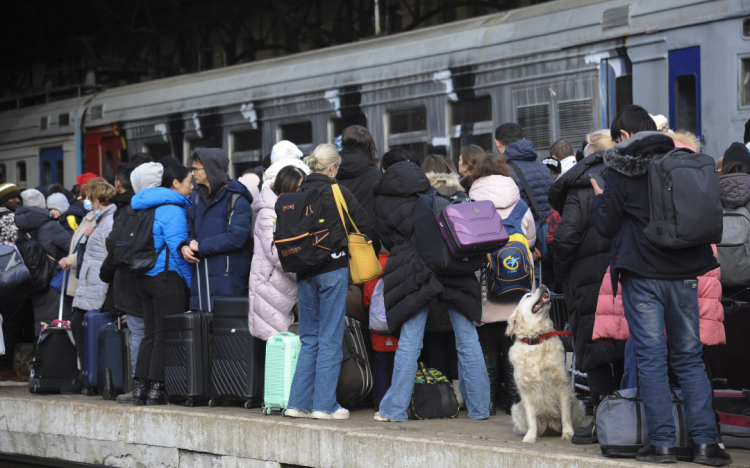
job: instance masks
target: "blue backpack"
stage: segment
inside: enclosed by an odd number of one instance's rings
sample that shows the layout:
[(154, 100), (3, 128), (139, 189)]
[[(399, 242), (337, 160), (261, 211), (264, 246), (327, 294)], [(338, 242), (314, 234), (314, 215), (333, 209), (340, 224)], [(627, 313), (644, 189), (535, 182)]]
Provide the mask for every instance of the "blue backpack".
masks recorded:
[(529, 206), (520, 198), (507, 218), (503, 219), (503, 225), (509, 235), (509, 241), (504, 247), (488, 255), (488, 263), (486, 275), (487, 279), (487, 290), (489, 296), (506, 298), (519, 297), (531, 291), (533, 282), (533, 262), (527, 239), (524, 234), (522, 228), (523, 218)]

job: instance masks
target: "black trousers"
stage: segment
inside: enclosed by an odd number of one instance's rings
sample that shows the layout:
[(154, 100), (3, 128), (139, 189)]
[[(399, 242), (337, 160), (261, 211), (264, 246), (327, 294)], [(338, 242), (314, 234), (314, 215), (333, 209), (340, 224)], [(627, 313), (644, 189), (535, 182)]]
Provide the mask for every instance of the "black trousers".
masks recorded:
[(623, 361), (617, 361), (611, 364), (606, 364), (590, 369), (586, 371), (588, 384), (590, 389), (592, 401), (596, 407), (602, 397), (613, 394), (613, 392), (620, 389), (620, 383), (624, 370)]
[(478, 337), (485, 360), (490, 381), (490, 387), (491, 399), (501, 406), (509, 408), (520, 400), (513, 375), (513, 367), (508, 358), (509, 350), (513, 343), (511, 337), (506, 336), (507, 322), (497, 322), (486, 324), (477, 328)]
[(79, 308), (72, 308), (72, 298), (66, 297), (64, 303), (64, 317), (67, 309), (71, 310), (70, 314), (71, 330), (73, 334), (76, 345), (76, 349), (79, 361), (83, 367), (84, 363), (84, 347), (85, 335), (83, 325), (84, 317), (87, 311)]
[(27, 308), (27, 301), (26, 297), (15, 292), (11, 292), (0, 296), (0, 314), (3, 320), (2, 325), (2, 330), (3, 338), (6, 350), (6, 354), (0, 358), (0, 370), (5, 370), (12, 369), (13, 365), (15, 346), (23, 337), (24, 333), (24, 313)]
[(187, 287), (184, 280), (176, 272), (168, 271), (155, 276), (142, 275), (137, 278), (137, 289), (142, 305), (144, 325), (144, 336), (139, 349), (135, 375), (138, 378), (164, 382), (164, 319), (166, 315), (185, 312), (186, 304), (186, 291)]

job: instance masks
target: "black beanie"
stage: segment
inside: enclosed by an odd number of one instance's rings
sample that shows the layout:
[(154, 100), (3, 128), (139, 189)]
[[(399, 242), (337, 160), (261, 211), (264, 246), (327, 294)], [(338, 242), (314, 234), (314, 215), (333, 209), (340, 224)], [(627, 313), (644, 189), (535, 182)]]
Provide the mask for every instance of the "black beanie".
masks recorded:
[(730, 145), (730, 147), (725, 151), (724, 156), (722, 163), (722, 167), (726, 167), (730, 164), (739, 162), (745, 166), (750, 169), (750, 152), (743, 144), (738, 142), (735, 142)]

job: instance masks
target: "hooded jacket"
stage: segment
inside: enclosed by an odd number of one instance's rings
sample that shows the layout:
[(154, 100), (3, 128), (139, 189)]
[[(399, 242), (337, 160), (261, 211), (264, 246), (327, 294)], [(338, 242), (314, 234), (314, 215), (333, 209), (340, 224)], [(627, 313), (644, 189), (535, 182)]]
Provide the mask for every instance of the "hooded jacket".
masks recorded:
[[(200, 149), (195, 151), (204, 166), (210, 188), (200, 185), (195, 189), (191, 198), (193, 204), (188, 210), (188, 236), (182, 245), (188, 245), (193, 239), (198, 242), (200, 259), (208, 264), (208, 281), (201, 264), (201, 296), (207, 298), (205, 287), (208, 282), (212, 303), (217, 297), (239, 297), (247, 295), (249, 271), (249, 261), (246, 245), (251, 238), (252, 212), (251, 208), (252, 198), (246, 187), (236, 180), (227, 181), (226, 176), (228, 161), (226, 154), (223, 149)], [(207, 304), (199, 305), (198, 277), (191, 275), (183, 278), (191, 279), (191, 308), (206, 308)], [(238, 194), (233, 210), (229, 212), (232, 194)]]
[[(498, 214), (504, 219), (508, 217), (517, 203), (521, 198), (520, 192), (513, 179), (500, 175), (494, 175), (480, 178), (474, 181), (468, 195), (472, 200), (479, 201), (487, 200), (493, 203)], [(510, 299), (504, 299), (490, 298), (487, 304), (482, 307), (481, 323), (493, 323), (507, 320), (513, 312), (519, 302), (518, 298)], [(536, 242), (536, 229), (531, 209), (528, 209), (524, 216), (521, 227), (532, 251)]]
[(282, 268), (276, 248), (273, 243), (273, 234), (276, 218), (275, 205), (278, 198), (272, 189), (272, 183), (267, 182), (258, 197), (253, 200), (252, 209), (256, 216), (254, 231), (254, 254), (250, 272), (249, 291), (249, 312), (248, 321), (250, 333), (255, 337), (266, 341), (275, 334), (287, 331), (294, 320), (292, 309), (297, 299), (297, 287), (296, 276), (292, 273), (285, 273)]
[(86, 211), (80, 208), (75, 205), (69, 205), (68, 210), (60, 216), (59, 221), (62, 226), (67, 230), (72, 233), (76, 232), (87, 213)]
[(66, 294), (74, 298), (80, 280), (77, 277), (81, 274), (76, 275), (76, 271), (83, 266), (78, 264), (78, 252), (86, 248), (86, 244), (88, 239), (85, 235), (85, 231), (90, 227), (96, 227), (97, 218), (93, 211), (86, 214), (81, 221), (77, 230), (73, 233), (69, 248), (67, 257), (71, 263), (71, 272), (67, 279), (67, 285)]
[(311, 172), (309, 166), (302, 161), (298, 159), (294, 158), (285, 158), (273, 164), (264, 172), (263, 177), (264, 182), (270, 181), (274, 181), (279, 172), (285, 167), (291, 165), (303, 171), (308, 176)]
[[(505, 151), (505, 155), (508, 161), (516, 164), (523, 174), (541, 211), (542, 219), (546, 220), (549, 215), (550, 206), (548, 202), (548, 194), (553, 182), (550, 170), (541, 162), (537, 160), (538, 156), (531, 141), (523, 139), (515, 142), (507, 147)], [(514, 175), (515, 181), (521, 193), (521, 197), (531, 209), (532, 206), (518, 175)]]
[(722, 206), (727, 209), (733, 209), (741, 207), (746, 207), (750, 212), (750, 175), (742, 173), (734, 173), (720, 176), (721, 192), (721, 198)]
[(106, 242), (113, 225), (113, 217), (116, 207), (113, 203), (102, 209), (96, 220), (96, 227), (86, 243), (86, 251), (80, 271), (78, 288), (76, 289), (73, 306), (87, 311), (102, 308), (107, 295), (109, 285), (101, 280), (99, 276), (101, 267), (107, 255)]
[(416, 249), (417, 242), (413, 222), (414, 205), (420, 193), (426, 193), (432, 188), (426, 176), (417, 165), (407, 161), (395, 164), (389, 168), (374, 188), (375, 202), (376, 226), (383, 244), (390, 252), (384, 274), (384, 296), (389, 333), (392, 333), (414, 314), (436, 298), (462, 313), (475, 322), (479, 322), (481, 318), (480, 290), (478, 281), (474, 274), (458, 277), (440, 277), (424, 265)]
[(621, 271), (628, 271), (645, 278), (670, 280), (696, 278), (719, 266), (709, 244), (678, 250), (661, 248), (651, 243), (643, 232), (650, 219), (648, 169), (654, 156), (666, 153), (674, 148), (673, 139), (659, 132), (639, 132), (629, 139), (605, 151), (603, 159), (608, 168), (606, 185), (603, 194), (594, 198), (592, 221), (600, 234), (606, 238), (614, 239), (610, 259), (612, 273), (612, 286), (615, 291)]
[(131, 172), (130, 181), (135, 194), (137, 193), (145, 188), (152, 187), (156, 187), (161, 184), (163, 175), (163, 167), (160, 163), (148, 162), (137, 167)]
[[(375, 164), (371, 156), (362, 152), (355, 150), (345, 149), (339, 152), (342, 159), (336, 178), (337, 182), (342, 186), (347, 188), (351, 192), (368, 215), (373, 226), (375, 225), (374, 199), (373, 188), (382, 177), (382, 172)], [(376, 232), (372, 243), (378, 253), (380, 249), (380, 241)]]
[[(133, 210), (139, 210), (157, 207), (154, 214), (154, 221), (153, 230), (155, 251), (159, 253), (154, 267), (143, 275), (154, 276), (164, 272), (166, 268), (179, 274), (188, 285), (191, 280), (191, 268), (187, 261), (183, 259), (179, 251), (181, 244), (187, 235), (186, 211), (191, 204), (190, 200), (174, 190), (163, 187), (152, 187), (140, 191), (132, 197), (131, 206)], [(167, 265), (167, 255), (169, 260)]]
[(459, 192), (464, 192), (465, 189), (461, 186), (458, 174), (450, 173), (439, 173), (429, 172), (425, 174), (433, 188), (437, 190), (439, 194), (445, 197), (449, 197)]
[(549, 193), (551, 207), (561, 213), (561, 220), (554, 234), (554, 271), (556, 280), (562, 282), (574, 343), (576, 368), (585, 371), (606, 364), (623, 359), (623, 342), (614, 347), (596, 342), (592, 339), (597, 302), (604, 274), (608, 267), (612, 241), (601, 236), (592, 223), (594, 193), (588, 174), (600, 175), (606, 180), (608, 170), (604, 164), (602, 151), (586, 157), (555, 181)]
[(56, 263), (66, 256), (71, 242), (72, 234), (66, 230), (57, 222), (50, 217), (50, 212), (43, 208), (22, 206), (16, 210), (14, 219), (17, 226), (20, 230), (28, 233), (39, 241), (47, 253), (54, 259)]

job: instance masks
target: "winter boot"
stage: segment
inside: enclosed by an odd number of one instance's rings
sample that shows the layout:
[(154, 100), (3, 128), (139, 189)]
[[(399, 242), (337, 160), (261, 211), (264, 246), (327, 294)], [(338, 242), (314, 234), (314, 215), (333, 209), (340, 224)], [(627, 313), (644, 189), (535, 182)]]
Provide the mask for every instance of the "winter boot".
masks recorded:
[(143, 405), (146, 403), (147, 395), (149, 391), (149, 383), (148, 379), (142, 378), (135, 378), (135, 388), (133, 392), (132, 403), (135, 405)]
[(489, 412), (490, 416), (496, 416), (496, 403), (498, 382), (497, 353), (494, 353), (488, 353), (484, 354), (484, 358), (490, 383), (490, 401)]
[(156, 381), (151, 381), (150, 388), (148, 392), (146, 401), (146, 405), (166, 405), (166, 399), (164, 395), (164, 382)]
[(575, 432), (571, 440), (573, 444), (580, 445), (598, 444), (598, 438), (596, 428), (596, 409), (601, 401), (601, 398), (597, 396), (591, 396), (591, 402), (594, 408), (593, 411), (594, 417), (589, 425), (585, 427), (578, 428)]
[(506, 414), (511, 414), (511, 409), (513, 405), (520, 402), (520, 397), (515, 382), (513, 366), (505, 355), (502, 359), (502, 365), (498, 372), (500, 379), (502, 382), (502, 390), (500, 394), (501, 405), (506, 407)]

